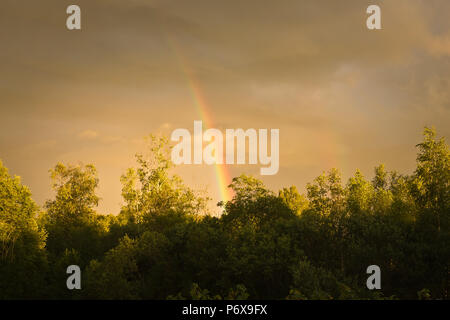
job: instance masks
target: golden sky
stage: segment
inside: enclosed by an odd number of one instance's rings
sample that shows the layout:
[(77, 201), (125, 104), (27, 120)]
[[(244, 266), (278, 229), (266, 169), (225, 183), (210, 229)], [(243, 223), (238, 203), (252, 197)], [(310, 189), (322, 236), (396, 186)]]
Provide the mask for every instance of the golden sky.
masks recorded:
[[(0, 159), (30, 187), (37, 202), (41, 204), (51, 196), (48, 170), (59, 161), (92, 163), (98, 168), (100, 180), (101, 212), (117, 213), (120, 206), (120, 175), (134, 163), (134, 154), (142, 149), (142, 138), (151, 133), (169, 134), (176, 128), (193, 129), (193, 121), (199, 119), (182, 64), (188, 64), (203, 93), (217, 128), (280, 128), (280, 169), (277, 175), (261, 177), (273, 189), (296, 184), (301, 189), (324, 170), (337, 166), (346, 178), (359, 168), (369, 179), (376, 164), (385, 163), (388, 169), (409, 173), (414, 169), (416, 145), (420, 141), (423, 125), (435, 125), (439, 135), (448, 137), (450, 132), (450, 0), (397, 0), (393, 1), (335, 0), (283, 0), (279, 1), (233, 0), (126, 0), (2, 0), (0, 14)], [(218, 199), (213, 169), (208, 166), (189, 166), (177, 170), (187, 183), (198, 188), (207, 187), (211, 197)], [(66, 7), (71, 4), (80, 5), (82, 12), (82, 31), (66, 30)], [(371, 4), (380, 5), (382, 12), (382, 30), (369, 31), (366, 27), (366, 8)], [(233, 177), (243, 172), (258, 175), (260, 166), (231, 166)]]

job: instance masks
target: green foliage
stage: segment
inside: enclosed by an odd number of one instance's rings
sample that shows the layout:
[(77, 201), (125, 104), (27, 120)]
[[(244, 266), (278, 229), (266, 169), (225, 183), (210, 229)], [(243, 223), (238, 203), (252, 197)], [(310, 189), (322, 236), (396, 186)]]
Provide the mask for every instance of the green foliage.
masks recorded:
[(95, 193), (99, 182), (96, 169), (93, 165), (66, 166), (62, 164), (57, 164), (54, 169), (50, 171), (56, 198), (45, 203), (46, 215), (41, 217), (41, 221), (48, 233), (47, 244), (47, 249), (52, 258), (55, 259), (66, 252), (67, 249), (74, 250), (79, 253), (82, 267), (86, 266), (90, 260), (105, 252), (104, 244), (102, 238), (108, 233), (108, 226), (105, 222), (105, 218), (97, 214), (94, 209), (98, 204), (99, 198)]
[(436, 227), (440, 231), (442, 226), (448, 230), (449, 225), (450, 199), (450, 151), (448, 146), (445, 142), (444, 138), (436, 139), (436, 134), (435, 129), (425, 128), (424, 133), (424, 141), (417, 145), (419, 152), (417, 156), (417, 168), (415, 172), (414, 194), (420, 206), (424, 208), (430, 214), (434, 216)]
[[(443, 139), (437, 139), (434, 129), (425, 128), (423, 142), (418, 145), (417, 168), (411, 176), (385, 170), (384, 165), (376, 166), (373, 179), (367, 180), (359, 170), (344, 183), (337, 168), (324, 173), (307, 185), (305, 196), (292, 186), (275, 193), (254, 177), (243, 175), (234, 178), (230, 186), (234, 194), (233, 200), (220, 204), (224, 211), (220, 217), (209, 216), (206, 209), (207, 198), (185, 186), (180, 178), (171, 174), (170, 147), (164, 138), (149, 137), (149, 152), (137, 156), (137, 166), (127, 170), (121, 178), (124, 205), (117, 216), (96, 213), (98, 177), (93, 165), (66, 166), (59, 163), (51, 172), (55, 197), (46, 203), (44, 212), (40, 212), (27, 189), (0, 164), (0, 298), (95, 299), (335, 299), (448, 299), (450, 254), (449, 197), (450, 158), (448, 146)], [(380, 265), (382, 272), (382, 290), (371, 291), (366, 288), (366, 267), (373, 264)], [(69, 291), (66, 287), (66, 268), (73, 263), (82, 268), (82, 290)]]
[(165, 212), (179, 212), (189, 214), (194, 214), (205, 210), (208, 198), (197, 196), (194, 191), (184, 185), (180, 177), (170, 174), (170, 170), (173, 166), (170, 160), (170, 147), (166, 138), (158, 138), (154, 136), (150, 136), (148, 140), (149, 149), (147, 154), (140, 154), (136, 155), (138, 168), (129, 168), (121, 178), (122, 186), (122, 195), (125, 202), (121, 213), (127, 217), (130, 221), (139, 223), (155, 214), (159, 214)]
[(67, 224), (73, 223), (86, 218), (95, 211), (92, 209), (97, 206), (100, 198), (95, 194), (95, 190), (98, 186), (97, 171), (93, 165), (79, 166), (65, 166), (59, 162), (50, 172), (53, 183), (52, 185), (56, 195), (55, 200), (47, 201), (45, 206), (49, 216), (49, 220)]
[(45, 231), (38, 227), (36, 219), (38, 214), (38, 207), (31, 198), (31, 194), (28, 188), (22, 185), (19, 177), (11, 177), (0, 160), (0, 298), (36, 298), (41, 292), (45, 282), (44, 276), (47, 265), (47, 258), (44, 248), (46, 235)]
[(313, 266), (307, 261), (301, 261), (291, 268), (293, 277), (291, 290), (287, 299), (302, 300), (315, 300), (338, 299), (354, 299), (358, 297), (354, 291), (344, 283), (340, 281), (329, 271), (323, 268)]
[(295, 186), (291, 186), (290, 188), (283, 188), (283, 189), (279, 191), (279, 198), (281, 198), (286, 206), (288, 206), (291, 211), (297, 214), (301, 214), (302, 212), (308, 208), (308, 200), (301, 194), (300, 194)]

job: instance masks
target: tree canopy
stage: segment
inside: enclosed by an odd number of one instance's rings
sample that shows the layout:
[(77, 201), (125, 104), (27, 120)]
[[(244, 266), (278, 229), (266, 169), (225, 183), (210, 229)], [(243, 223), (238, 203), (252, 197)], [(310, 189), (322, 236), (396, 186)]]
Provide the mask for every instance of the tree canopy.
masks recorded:
[[(369, 180), (358, 169), (347, 181), (343, 181), (339, 169), (333, 169), (323, 173), (306, 186), (306, 194), (301, 194), (295, 186), (286, 187), (276, 192), (267, 188), (261, 180), (247, 175), (235, 177), (229, 187), (233, 190), (233, 199), (221, 205), (223, 212), (219, 217), (208, 215), (206, 196), (186, 186), (180, 177), (172, 174), (168, 139), (150, 137), (148, 153), (137, 155), (137, 166), (126, 171), (121, 177), (123, 205), (118, 215), (102, 215), (97, 212), (99, 198), (96, 192), (99, 181), (94, 165), (56, 165), (50, 172), (55, 196), (41, 209), (33, 201), (29, 190), (0, 163), (0, 299), (54, 298), (63, 299), (422, 299), (448, 299), (450, 252), (450, 155), (448, 146), (443, 138), (438, 138), (434, 129), (425, 127), (423, 140), (418, 146), (416, 171), (409, 175), (387, 170), (382, 164), (374, 169), (373, 179)], [(73, 264), (82, 268), (82, 290), (69, 291), (66, 287), (66, 267)], [(382, 269), (382, 290), (368, 290), (366, 286), (366, 268), (374, 263)]]

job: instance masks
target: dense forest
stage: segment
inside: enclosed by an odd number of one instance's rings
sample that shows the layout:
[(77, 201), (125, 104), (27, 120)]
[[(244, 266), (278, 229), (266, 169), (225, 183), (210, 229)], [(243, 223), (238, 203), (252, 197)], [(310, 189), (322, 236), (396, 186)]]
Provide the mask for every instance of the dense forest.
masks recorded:
[[(382, 165), (375, 168), (373, 180), (367, 180), (359, 170), (344, 183), (337, 168), (322, 174), (306, 186), (306, 194), (300, 194), (294, 186), (276, 192), (269, 190), (259, 179), (244, 175), (234, 178), (230, 186), (235, 194), (231, 201), (218, 204), (224, 212), (218, 217), (208, 214), (208, 197), (186, 186), (181, 179), (171, 173), (170, 148), (165, 138), (153, 138), (149, 145), (149, 155), (137, 155), (137, 168), (130, 168), (121, 176), (123, 205), (118, 215), (102, 215), (95, 211), (100, 199), (96, 193), (99, 181), (94, 165), (71, 165), (57, 164), (50, 172), (55, 195), (40, 209), (32, 199), (31, 192), (0, 163), (0, 299), (449, 299), (450, 273), (450, 155), (448, 146), (443, 138), (438, 138), (434, 129), (425, 128), (423, 142), (417, 145), (417, 167), (410, 176), (388, 170)], [(68, 290), (66, 267), (78, 264), (82, 271), (82, 290)], [(373, 263), (381, 268), (381, 290), (368, 290), (366, 268)]]

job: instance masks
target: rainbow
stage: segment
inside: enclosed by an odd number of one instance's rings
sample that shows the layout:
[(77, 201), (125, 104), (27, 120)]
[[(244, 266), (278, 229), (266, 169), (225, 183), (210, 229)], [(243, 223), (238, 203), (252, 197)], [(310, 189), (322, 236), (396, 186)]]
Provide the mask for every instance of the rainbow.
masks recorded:
[[(187, 80), (189, 89), (197, 111), (198, 115), (203, 122), (203, 126), (207, 128), (215, 128), (213, 118), (198, 80), (191, 70), (187, 61), (182, 54), (179, 47), (174, 39), (168, 35), (167, 37), (169, 45), (176, 56), (178, 62)], [(227, 165), (226, 165), (224, 160), (222, 164), (214, 164), (214, 168), (217, 185), (221, 201), (224, 203), (232, 199), (232, 193), (228, 186), (231, 182), (231, 176)]]

